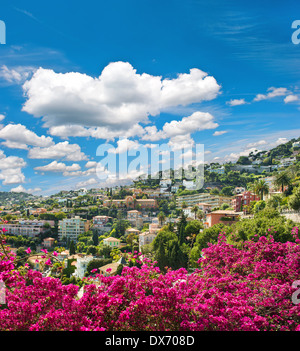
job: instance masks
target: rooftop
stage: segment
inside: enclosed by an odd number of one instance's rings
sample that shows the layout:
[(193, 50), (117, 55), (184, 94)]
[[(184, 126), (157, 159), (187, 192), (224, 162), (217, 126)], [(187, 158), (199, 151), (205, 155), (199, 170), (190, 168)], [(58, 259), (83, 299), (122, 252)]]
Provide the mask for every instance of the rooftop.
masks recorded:
[(108, 241), (114, 241), (118, 242), (122, 241), (118, 239), (113, 237), (109, 237), (109, 238), (102, 239)]
[(218, 211), (214, 211), (206, 215), (218, 214), (225, 215), (237, 215), (241, 214), (232, 210), (216, 210)]

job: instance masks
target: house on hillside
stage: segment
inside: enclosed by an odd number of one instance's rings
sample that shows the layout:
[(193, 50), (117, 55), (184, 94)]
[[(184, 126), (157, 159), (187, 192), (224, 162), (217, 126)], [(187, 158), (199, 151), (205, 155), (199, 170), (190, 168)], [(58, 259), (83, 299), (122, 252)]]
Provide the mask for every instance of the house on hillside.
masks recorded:
[(241, 214), (234, 211), (228, 210), (217, 210), (219, 211), (214, 211), (206, 215), (206, 220), (204, 224), (205, 228), (207, 228), (211, 227), (216, 224), (222, 223), (226, 225), (231, 225), (231, 224), (236, 222)]

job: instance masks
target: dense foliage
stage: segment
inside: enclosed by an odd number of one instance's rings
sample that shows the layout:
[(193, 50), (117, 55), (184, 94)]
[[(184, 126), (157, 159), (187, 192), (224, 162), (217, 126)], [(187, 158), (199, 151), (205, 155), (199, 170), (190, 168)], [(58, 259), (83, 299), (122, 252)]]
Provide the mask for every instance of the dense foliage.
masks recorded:
[(79, 287), (73, 284), (65, 285), (57, 278), (45, 277), (39, 272), (24, 268), (16, 270), (15, 257), (8, 249), (0, 254), (0, 278), (6, 285), (6, 304), (0, 305), (0, 330), (150, 330), (191, 330), (195, 331), (208, 330), (286, 331), (300, 329), (300, 306), (292, 302), (291, 298), (296, 289), (291, 286), (300, 276), (300, 250), (297, 226), (291, 230), (296, 242), (277, 242), (271, 237), (261, 236), (258, 241), (248, 240), (240, 249), (226, 242), (225, 234), (221, 234), (217, 244), (210, 244), (203, 252), (203, 256), (198, 260), (199, 268), (189, 275), (185, 269), (169, 270), (163, 275), (155, 264), (145, 260), (141, 268), (133, 267), (124, 267), (121, 275), (109, 277), (98, 275), (96, 281), (87, 279), (82, 296), (78, 296)]

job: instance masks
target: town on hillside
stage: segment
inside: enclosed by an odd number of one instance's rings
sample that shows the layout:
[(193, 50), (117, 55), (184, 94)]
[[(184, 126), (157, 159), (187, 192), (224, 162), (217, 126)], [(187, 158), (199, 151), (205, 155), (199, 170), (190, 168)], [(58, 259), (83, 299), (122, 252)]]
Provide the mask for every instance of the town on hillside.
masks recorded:
[[(300, 220), (300, 137), (276, 147), (268, 151), (252, 152), (247, 156), (241, 156), (235, 164), (231, 162), (222, 164), (215, 163), (205, 164), (204, 171), (204, 186), (198, 190), (189, 190), (183, 179), (159, 179), (137, 178), (131, 185), (108, 188), (96, 188), (72, 190), (62, 190), (56, 194), (46, 197), (14, 192), (0, 194), (1, 216), (1, 228), (5, 236), (5, 240), (20, 260), (18, 265), (28, 264), (31, 268), (42, 272), (44, 276), (62, 277), (63, 284), (73, 283), (80, 285), (85, 277), (92, 277), (96, 274), (111, 275), (121, 274), (124, 266), (142, 266), (144, 258), (152, 258), (163, 272), (169, 268), (176, 269), (183, 267), (191, 271), (195, 269), (202, 250), (210, 243), (216, 243), (220, 231), (225, 232), (231, 241), (236, 243), (253, 237), (254, 233), (262, 235), (272, 228), (272, 234), (281, 242), (288, 241), (292, 229)], [(47, 264), (45, 253), (56, 253), (56, 260), (52, 260), (51, 265)]]

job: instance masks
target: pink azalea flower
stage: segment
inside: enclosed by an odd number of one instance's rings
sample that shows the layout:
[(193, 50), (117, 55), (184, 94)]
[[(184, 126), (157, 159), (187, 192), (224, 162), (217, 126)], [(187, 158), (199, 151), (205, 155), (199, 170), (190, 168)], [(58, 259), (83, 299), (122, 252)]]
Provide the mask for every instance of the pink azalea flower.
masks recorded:
[(31, 252), (31, 250), (29, 246), (26, 251), (25, 249), (25, 252), (28, 254), (32, 253)]

